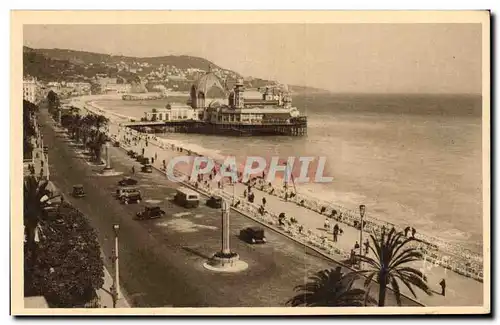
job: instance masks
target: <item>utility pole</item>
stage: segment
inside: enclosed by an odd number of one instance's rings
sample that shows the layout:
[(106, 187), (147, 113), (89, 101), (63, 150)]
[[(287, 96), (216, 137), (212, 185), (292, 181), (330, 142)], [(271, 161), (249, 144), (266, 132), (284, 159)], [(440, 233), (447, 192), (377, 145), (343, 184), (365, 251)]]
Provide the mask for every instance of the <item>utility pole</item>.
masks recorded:
[[(365, 213), (366, 207), (365, 205), (361, 205), (359, 206), (360, 216), (360, 236), (359, 251), (359, 255), (362, 256), (363, 238), (363, 220)], [(361, 268), (361, 258), (360, 260), (360, 270)]]
[(119, 289), (120, 288), (119, 281), (119, 260), (118, 245), (118, 241), (119, 225), (114, 223), (113, 228), (115, 236), (115, 247), (114, 249), (112, 258), (115, 272), (111, 289), (111, 294), (113, 301), (113, 308), (116, 308), (117, 302), (120, 298), (120, 294)]

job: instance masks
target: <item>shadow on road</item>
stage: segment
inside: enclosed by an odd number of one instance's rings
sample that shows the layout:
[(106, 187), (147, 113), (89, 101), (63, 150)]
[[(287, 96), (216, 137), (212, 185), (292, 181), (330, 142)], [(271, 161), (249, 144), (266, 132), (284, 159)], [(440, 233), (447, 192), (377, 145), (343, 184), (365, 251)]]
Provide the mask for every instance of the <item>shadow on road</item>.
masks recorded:
[(182, 249), (197, 256), (201, 257), (205, 259), (210, 259), (211, 257), (206, 255), (202, 253), (197, 251), (194, 249), (187, 247), (183, 246)]

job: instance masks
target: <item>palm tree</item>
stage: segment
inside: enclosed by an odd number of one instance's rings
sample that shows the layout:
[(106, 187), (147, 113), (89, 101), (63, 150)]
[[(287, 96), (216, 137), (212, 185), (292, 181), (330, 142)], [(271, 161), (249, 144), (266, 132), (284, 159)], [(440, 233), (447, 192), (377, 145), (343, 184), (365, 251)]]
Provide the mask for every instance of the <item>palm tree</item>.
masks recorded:
[(100, 132), (94, 131), (95, 133), (91, 141), (91, 148), (93, 152), (96, 162), (100, 163), (101, 161), (102, 146), (106, 143), (106, 136), (104, 133)]
[(44, 208), (50, 205), (50, 200), (56, 197), (47, 189), (48, 181), (46, 180), (43, 181), (39, 180), (34, 176), (29, 176), (25, 178), (24, 185), (24, 207), (23, 216), (26, 236), (27, 248), (29, 252), (33, 255), (35, 254), (36, 246), (35, 237), (36, 229), (38, 226), (42, 217)]
[(346, 274), (342, 273), (340, 266), (334, 270), (330, 269), (323, 270), (310, 277), (306, 283), (295, 287), (295, 291), (300, 292), (295, 296), (286, 302), (286, 304), (294, 307), (299, 306), (317, 307), (322, 306), (363, 306), (375, 301), (367, 295), (364, 289), (353, 288), (354, 282), (358, 279), (358, 275), (354, 273)]
[(370, 269), (358, 272), (368, 275), (365, 281), (365, 287), (369, 286), (374, 278), (379, 282), (379, 291), (378, 306), (384, 306), (387, 286), (390, 285), (394, 291), (398, 305), (401, 305), (400, 282), (408, 288), (415, 298), (417, 297), (413, 287), (417, 287), (429, 295), (432, 294), (427, 284), (427, 280), (424, 274), (420, 271), (407, 265), (410, 263), (418, 261), (422, 259), (422, 254), (417, 249), (409, 244), (416, 239), (412, 238), (406, 238), (402, 232), (397, 232), (393, 227), (388, 234), (383, 230), (377, 239), (373, 234), (371, 237), (370, 251), (373, 253), (373, 257), (361, 255), (357, 255), (360, 261), (366, 263)]
[(101, 128), (102, 127), (107, 125), (109, 121), (105, 116), (101, 115), (96, 115), (98, 116), (94, 116), (94, 125), (98, 132)]

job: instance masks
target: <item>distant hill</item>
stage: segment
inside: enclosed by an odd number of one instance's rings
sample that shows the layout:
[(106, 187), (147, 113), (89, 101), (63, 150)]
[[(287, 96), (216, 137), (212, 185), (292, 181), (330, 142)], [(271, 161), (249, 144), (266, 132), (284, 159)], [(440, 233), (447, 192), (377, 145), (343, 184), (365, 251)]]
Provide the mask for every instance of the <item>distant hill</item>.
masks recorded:
[(24, 46), (25, 51), (32, 51), (50, 58), (56, 60), (68, 61), (74, 64), (116, 64), (123, 62), (127, 64), (131, 64), (135, 62), (146, 63), (150, 64), (154, 66), (167, 65), (174, 66), (180, 69), (195, 68), (206, 70), (210, 65), (214, 68), (223, 69), (210, 61), (203, 58), (184, 55), (177, 56), (173, 55), (156, 57), (134, 57), (114, 55), (104, 54), (90, 52), (62, 49), (32, 49)]
[[(173, 55), (156, 57), (133, 57), (117, 55), (113, 55), (89, 52), (64, 49), (35, 49), (24, 46), (23, 51), (23, 56), (24, 74), (33, 76), (44, 81), (50, 81), (73, 80), (77, 81), (90, 80), (98, 74), (104, 74), (110, 77), (120, 77), (125, 80), (129, 81), (145, 75), (161, 65), (165, 66), (169, 65), (184, 70), (190, 68), (206, 70), (211, 66), (213, 68), (227, 71), (236, 76), (242, 76), (236, 72), (225, 69), (204, 58), (184, 55), (177, 56)], [(123, 71), (119, 71), (116, 65), (122, 62), (130, 66), (134, 65), (148, 63), (149, 67), (141, 66), (142, 71), (138, 72)], [(289, 86), (295, 92), (323, 92), (323, 90), (300, 86)], [(255, 87), (262, 87), (273, 83), (273, 81), (255, 78), (250, 83)]]

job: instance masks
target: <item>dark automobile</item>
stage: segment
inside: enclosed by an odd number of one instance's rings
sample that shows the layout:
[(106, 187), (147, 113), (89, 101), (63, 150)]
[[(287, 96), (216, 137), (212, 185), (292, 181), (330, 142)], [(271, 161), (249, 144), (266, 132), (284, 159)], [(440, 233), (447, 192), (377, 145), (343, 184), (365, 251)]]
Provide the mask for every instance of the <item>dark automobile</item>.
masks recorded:
[(58, 216), (58, 208), (54, 206), (51, 205), (43, 208), (43, 214), (45, 218), (51, 220)]
[(222, 207), (222, 197), (218, 196), (212, 196), (207, 200), (206, 205), (210, 207), (215, 208), (217, 209)]
[(145, 207), (143, 211), (137, 213), (136, 216), (137, 219), (142, 220), (155, 219), (160, 218), (166, 214), (160, 207), (156, 206), (152, 207)]
[(117, 183), (121, 186), (132, 186), (137, 184), (138, 182), (138, 181), (132, 178), (128, 177), (125, 177)]
[(266, 239), (264, 233), (264, 229), (260, 227), (247, 227), (249, 228), (242, 229), (240, 232), (240, 239), (252, 244), (259, 243), (266, 243)]
[(127, 155), (131, 157), (132, 158), (136, 158), (137, 155), (133, 150), (129, 150), (127, 153)]
[(141, 161), (145, 158), (144, 157), (143, 155), (136, 155), (135, 158), (137, 162), (143, 162)]
[(72, 196), (76, 198), (81, 198), (86, 196), (86, 194), (84, 190), (83, 185), (78, 184), (73, 186)]
[(141, 167), (141, 171), (145, 173), (151, 173), (153, 172), (152, 167), (151, 165), (147, 164), (146, 164)]
[(117, 199), (118, 199), (124, 204), (135, 203), (139, 203), (142, 199), (141, 193), (137, 188), (133, 187), (122, 187), (118, 189), (117, 188), (116, 195)]

